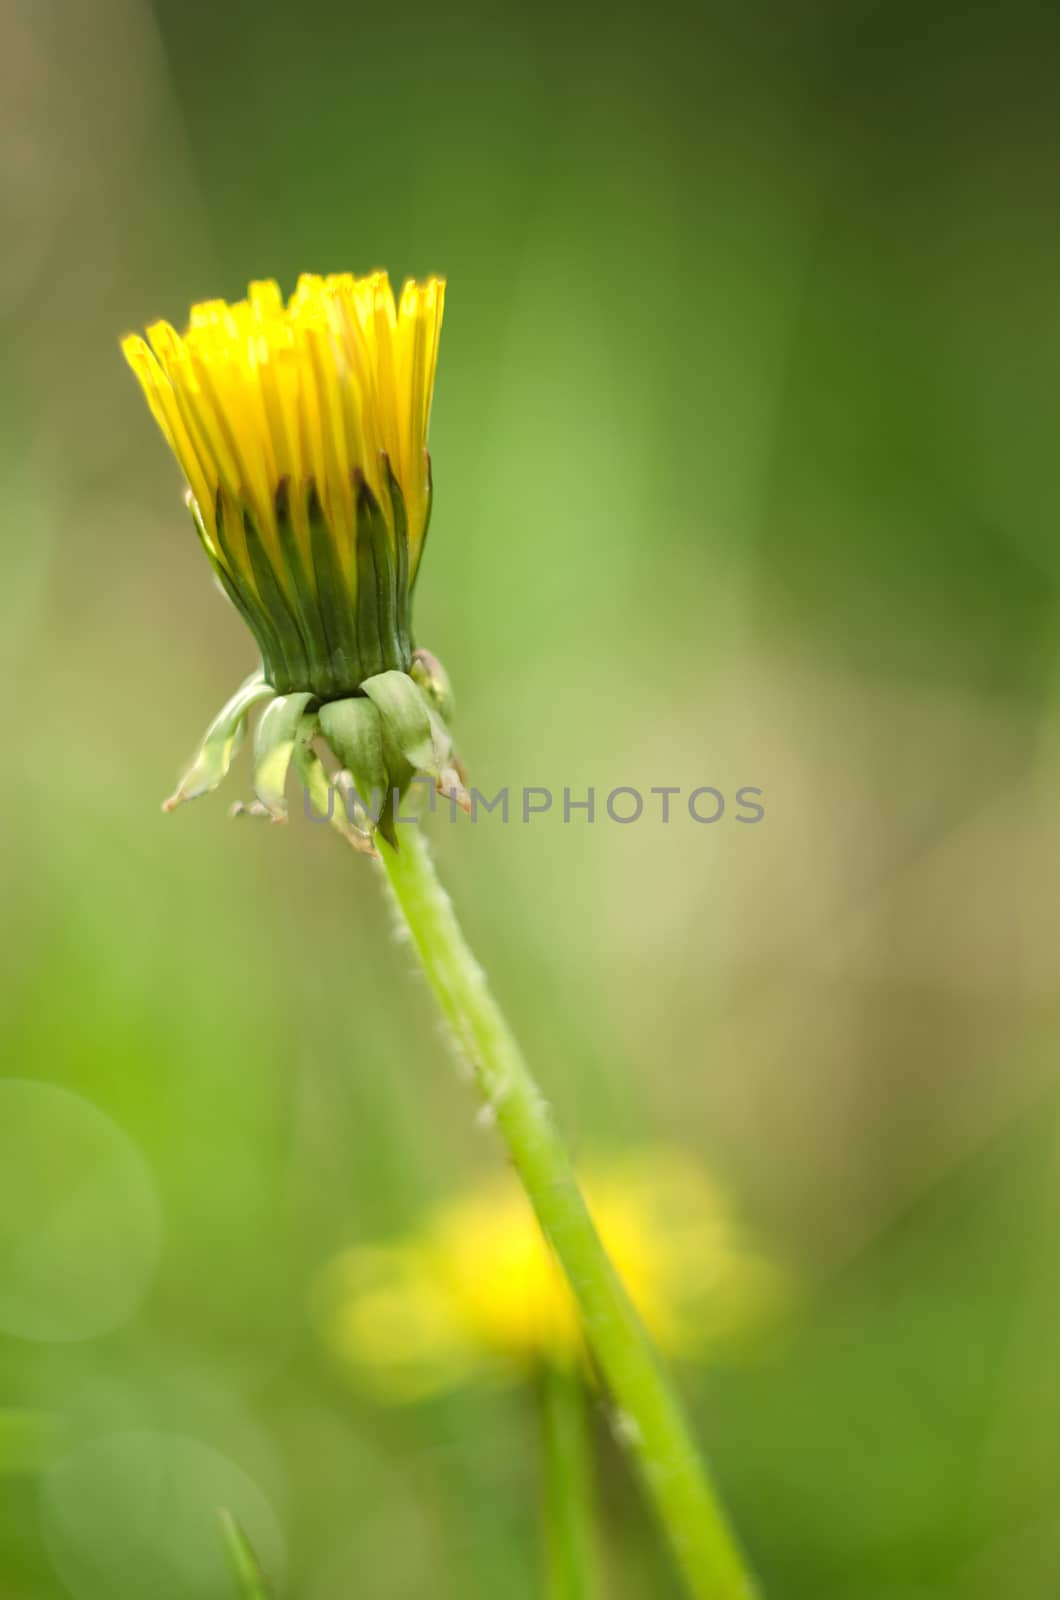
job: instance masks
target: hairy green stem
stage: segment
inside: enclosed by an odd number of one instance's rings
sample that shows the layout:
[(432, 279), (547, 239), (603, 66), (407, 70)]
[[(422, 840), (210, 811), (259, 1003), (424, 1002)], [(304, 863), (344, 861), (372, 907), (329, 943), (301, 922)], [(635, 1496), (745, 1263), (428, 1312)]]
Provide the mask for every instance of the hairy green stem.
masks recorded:
[(576, 1365), (557, 1361), (546, 1361), (539, 1376), (543, 1477), (543, 1500), (546, 1546), (547, 1600), (591, 1600), (595, 1592), (593, 1552), (592, 1462), (583, 1378)]
[(398, 850), (378, 838), (382, 865), (426, 975), (455, 1038), (471, 1066), (480, 1095), (494, 1120), (547, 1239), (564, 1271), (580, 1310), (586, 1341), (610, 1392), (615, 1430), (666, 1533), (691, 1595), (700, 1600), (748, 1600), (756, 1589), (700, 1457), (681, 1408), (597, 1234), (550, 1111), (468, 945), (434, 869), (421, 825), (408, 823), (400, 827)]

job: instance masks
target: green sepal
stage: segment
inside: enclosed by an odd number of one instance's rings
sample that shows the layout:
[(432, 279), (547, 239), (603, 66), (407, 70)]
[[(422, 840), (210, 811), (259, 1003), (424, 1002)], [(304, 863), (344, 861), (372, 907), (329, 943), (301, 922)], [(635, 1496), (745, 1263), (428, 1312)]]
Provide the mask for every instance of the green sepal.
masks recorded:
[(415, 590), (416, 583), (422, 563), (423, 555), (432, 516), (433, 504), (433, 473), (431, 457), (426, 448), (423, 453), (427, 482), (427, 488), (424, 518), (424, 523), (410, 577), (409, 597), (410, 609)]
[(384, 745), (391, 764), (392, 776), (397, 780), (396, 766), (405, 765), (412, 769), (409, 776), (420, 771), (437, 777), (450, 757), (450, 740), (444, 725), (433, 711), (423, 691), (406, 672), (387, 671), (365, 680), (360, 687), (378, 710), (382, 725)]
[[(289, 597), (290, 607), (305, 643), (310, 675), (305, 681), (320, 695), (329, 694), (342, 686), (333, 677), (321, 609), (296, 535), (291, 508), (291, 483), (285, 476), (278, 484), (275, 495), (276, 535), (282, 559), (284, 586)], [(319, 507), (314, 488), (310, 484), (306, 497), (306, 515), (312, 509), (319, 516)]]
[(425, 690), (407, 674), (391, 670), (365, 681), (361, 688), (379, 709), (382, 724), (384, 748), (392, 784), (403, 795), (416, 773), (434, 776), (439, 793), (454, 799), (464, 810), (470, 810), (470, 801), (458, 771), (451, 737), (447, 726), (430, 701)]
[(306, 513), (309, 525), (311, 552), (324, 660), (319, 683), (313, 683), (323, 693), (353, 690), (361, 673), (354, 596), (350, 591), (342, 570), (332, 531), (326, 519), (315, 482), (311, 479), (308, 484)]
[(404, 527), (404, 506), (396, 480), (389, 490), (395, 519), (400, 508), (400, 521), (392, 533), (381, 506), (359, 470), (355, 475), (357, 531), (356, 555), (357, 569), (356, 620), (360, 659), (360, 681), (394, 667), (405, 672), (409, 665), (407, 561), (399, 561), (398, 540), (404, 541), (407, 559), (407, 534)]
[(345, 514), (334, 520), (341, 508), (324, 509), (317, 484), (310, 477), (296, 484), (282, 478), (275, 491), (275, 527), (264, 528), (243, 498), (218, 489), (213, 529), (208, 530), (192, 498), (190, 502), (199, 537), (224, 592), (253, 633), (262, 652), (265, 677), (280, 694), (309, 689), (322, 699), (355, 694), (363, 679), (391, 669), (410, 670), (412, 651), (410, 615), (411, 557), (406, 510), (401, 490), (385, 452), (381, 452), (382, 489), (377, 497), (359, 468), (353, 471), (350, 486), (356, 518), (351, 550)]
[(269, 1600), (269, 1593), (259, 1564), (247, 1537), (234, 1517), (225, 1509), (219, 1513), (222, 1538), (230, 1566), (237, 1583), (241, 1600)]
[(218, 714), (208, 728), (196, 757), (181, 779), (175, 792), (163, 804), (163, 811), (171, 811), (183, 802), (194, 799), (215, 789), (227, 774), (244, 736), (248, 711), (257, 701), (273, 698), (275, 691), (264, 679), (261, 668), (249, 676)]
[(254, 767), (253, 786), (258, 799), (275, 821), (286, 821), (288, 812), (285, 796), (286, 781), (297, 741), (311, 742), (316, 730), (316, 717), (304, 715), (314, 695), (306, 692), (297, 692), (278, 697), (267, 706), (257, 726), (254, 742)]
[(254, 518), (248, 511), (243, 510), (243, 533), (252, 573), (260, 600), (281, 646), (287, 676), (285, 681), (276, 685), (284, 691), (310, 681), (311, 645), (304, 636), (298, 620), (297, 610), (289, 601)]
[(278, 645), (267, 621), (260, 612), (256, 598), (232, 561), (230, 549), (224, 540), (221, 524), (221, 500), (219, 494), (216, 505), (218, 539), (215, 544), (207, 529), (197, 502), (189, 489), (185, 498), (199, 539), (222, 592), (252, 633), (262, 653), (264, 675), (270, 682), (277, 677)]
[(414, 650), (409, 675), (421, 689), (432, 706), (447, 724), (451, 724), (454, 713), (454, 703), (449, 677), (443, 665), (433, 653), (423, 648)]
[(390, 795), (392, 781), (385, 755), (382, 722), (375, 705), (367, 698), (357, 697), (327, 703), (321, 707), (319, 715), (321, 731), (343, 767), (350, 772), (362, 803), (387, 839), (394, 832)]
[(364, 824), (363, 828), (357, 826), (347, 814), (346, 807), (336, 808), (332, 783), (322, 761), (307, 741), (296, 741), (292, 763), (305, 791), (307, 808), (311, 804), (320, 819), (327, 818), (335, 829), (360, 853), (377, 856), (371, 837), (371, 821), (361, 807)]
[(272, 821), (276, 820), (268, 808), (256, 799), (248, 802), (238, 799), (230, 804), (228, 814), (231, 819), (251, 818)]
[[(219, 488), (215, 503), (215, 522), (218, 559), (213, 562), (215, 571), (227, 595), (252, 632), (262, 652), (265, 675), (270, 683), (282, 690), (292, 687), (293, 681), (282, 640), (254, 583), (252, 574), (247, 565), (238, 559), (232, 540), (232, 531), (227, 522), (225, 496)], [(242, 510), (229, 507), (241, 530), (245, 527)], [(196, 516), (201, 538), (209, 554), (206, 530), (200, 518)]]
[(381, 455), (391, 502), (395, 552), (395, 582), (396, 628), (400, 652), (399, 663), (403, 667), (410, 662), (412, 648), (410, 602), (411, 583), (410, 578), (410, 556), (407, 514), (403, 495), (387, 454), (384, 450)]

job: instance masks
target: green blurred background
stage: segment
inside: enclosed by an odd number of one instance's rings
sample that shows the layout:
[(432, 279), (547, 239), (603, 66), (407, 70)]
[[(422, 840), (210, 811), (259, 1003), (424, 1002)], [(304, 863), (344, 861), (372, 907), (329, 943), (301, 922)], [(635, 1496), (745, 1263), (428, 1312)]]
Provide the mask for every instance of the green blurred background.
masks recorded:
[[(1043, 1600), (1060, 1592), (1060, 1335), (1057, 927), (1056, 441), (1060, 430), (1058, 19), (1046, 5), (462, 6), (279, 5), (278, 0), (0, 0), (4, 542), (0, 643), (5, 682), (0, 1129), (0, 1597), (4, 1600), (219, 1600), (228, 1592), (206, 1507), (230, 1504), (290, 1600), (539, 1593), (534, 1416), (518, 1387), (389, 1408), (348, 1383), (319, 1344), (307, 1306), (316, 1272), (337, 1248), (413, 1228), (432, 1204), (501, 1163), (450, 1063), (369, 870), (296, 814), (286, 831), (226, 820), (246, 768), (220, 797), (164, 819), (158, 805), (209, 717), (253, 662), (250, 640), (216, 594), (181, 506), (178, 479), (116, 346), (121, 332), (272, 274), (289, 290), (301, 269), (447, 273), (450, 285), (432, 432), (437, 504), (416, 621), (455, 679), (463, 754), (478, 785), (762, 787), (765, 822), (481, 825), (434, 828), (446, 881), (577, 1149), (668, 1141), (694, 1153), (723, 1183), (756, 1242), (802, 1281), (799, 1313), (740, 1360), (680, 1375), (768, 1594), (791, 1600)], [(599, 1427), (605, 1594), (625, 1600), (677, 1592), (604, 1427)]]

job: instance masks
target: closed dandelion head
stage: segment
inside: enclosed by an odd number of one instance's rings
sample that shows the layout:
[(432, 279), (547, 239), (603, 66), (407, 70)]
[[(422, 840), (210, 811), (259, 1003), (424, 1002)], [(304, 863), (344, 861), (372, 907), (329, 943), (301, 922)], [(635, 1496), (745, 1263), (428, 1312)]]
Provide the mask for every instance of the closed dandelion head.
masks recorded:
[[(418, 1233), (387, 1244), (357, 1247), (342, 1254), (325, 1273), (320, 1292), (321, 1325), (333, 1350), (359, 1381), (387, 1398), (412, 1399), (474, 1379), (529, 1374), (544, 1364), (569, 1365), (583, 1359), (579, 1320), (571, 1294), (521, 1191), (508, 1181), (487, 1184), (438, 1211)], [(780, 1272), (745, 1247), (719, 1191), (694, 1163), (672, 1150), (655, 1150), (587, 1167), (583, 1188), (603, 1242), (631, 1298), (658, 1346), (668, 1354), (697, 1360), (739, 1345), (776, 1306), (783, 1282)]]
[(411, 600), (430, 520), (432, 491), (427, 439), (444, 300), (444, 279), (406, 283), (397, 303), (385, 272), (364, 277), (304, 275), (286, 303), (274, 282), (251, 283), (246, 300), (194, 305), (184, 335), (163, 321), (123, 340), (123, 351), (186, 480), (188, 505), (203, 548), (221, 586), (257, 641), (262, 663), (218, 716), (171, 804), (214, 788), (228, 769), (254, 703), (269, 702), (255, 748), (255, 782), (260, 810), (283, 816), (283, 781), (291, 761), (304, 770), (313, 739), (322, 734), (361, 792), (377, 786), (400, 791), (413, 771), (449, 768), (451, 754), (439, 700), (439, 673), (419, 666), (411, 628)]

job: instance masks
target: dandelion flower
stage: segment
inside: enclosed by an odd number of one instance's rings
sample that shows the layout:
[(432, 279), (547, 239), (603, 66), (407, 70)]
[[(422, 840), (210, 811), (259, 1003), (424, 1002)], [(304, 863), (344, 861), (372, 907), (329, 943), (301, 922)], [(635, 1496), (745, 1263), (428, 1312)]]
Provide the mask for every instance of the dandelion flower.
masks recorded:
[[(340, 1255), (323, 1276), (320, 1299), (322, 1326), (331, 1346), (362, 1383), (389, 1397), (414, 1398), (479, 1377), (524, 1375), (546, 1363), (566, 1365), (581, 1359), (582, 1342), (574, 1300), (519, 1188), (502, 1180), (488, 1183), (435, 1213), (416, 1234), (385, 1245), (358, 1246)], [(780, 1272), (744, 1247), (720, 1192), (691, 1160), (674, 1150), (654, 1150), (588, 1166), (583, 1189), (604, 1244), (639, 1313), (662, 1351), (691, 1359), (730, 1345), (757, 1323), (776, 1300), (781, 1284)]]
[(224, 591), (255, 637), (263, 662), (216, 718), (170, 806), (215, 787), (228, 770), (255, 702), (278, 699), (264, 714), (254, 777), (260, 809), (277, 818), (284, 816), (283, 785), (292, 760), (306, 772), (310, 740), (322, 732), (361, 793), (398, 793), (420, 767), (453, 791), (451, 750), (437, 715), (449, 707), (444, 674), (431, 655), (413, 650), (411, 600), (429, 523), (432, 491), (427, 439), (444, 301), (444, 279), (406, 283), (396, 303), (386, 272), (365, 277), (303, 275), (286, 304), (275, 282), (254, 282), (241, 302), (208, 301), (194, 306), (184, 335), (162, 320), (123, 341), (123, 351), (187, 483), (187, 499), (203, 548)]

